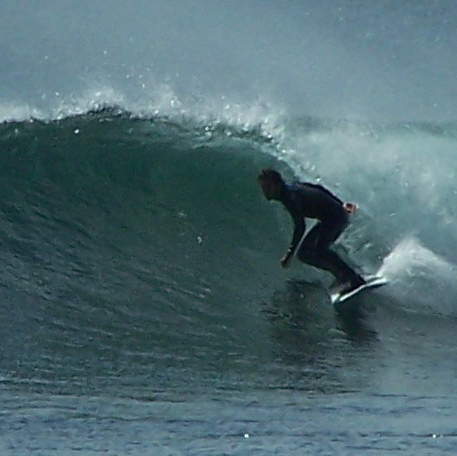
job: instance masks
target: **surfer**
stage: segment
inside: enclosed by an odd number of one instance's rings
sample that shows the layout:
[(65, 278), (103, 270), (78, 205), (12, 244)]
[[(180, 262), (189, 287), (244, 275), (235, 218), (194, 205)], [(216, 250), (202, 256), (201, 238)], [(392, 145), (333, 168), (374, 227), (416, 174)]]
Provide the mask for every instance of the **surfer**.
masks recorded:
[[(288, 251), (281, 260), (281, 265), (286, 268), (295, 252), (298, 258), (303, 262), (332, 273), (340, 284), (342, 292), (346, 293), (357, 288), (365, 283), (364, 278), (358, 274), (334, 251), (329, 248), (336, 240), (348, 225), (349, 215), (357, 210), (357, 205), (353, 203), (345, 203), (321, 185), (309, 183), (286, 183), (280, 173), (274, 169), (268, 168), (261, 171), (258, 177), (259, 184), (267, 200), (274, 200), (282, 203), (292, 217), (294, 224), (293, 236)], [(316, 225), (304, 236), (306, 228), (305, 218), (318, 219)]]

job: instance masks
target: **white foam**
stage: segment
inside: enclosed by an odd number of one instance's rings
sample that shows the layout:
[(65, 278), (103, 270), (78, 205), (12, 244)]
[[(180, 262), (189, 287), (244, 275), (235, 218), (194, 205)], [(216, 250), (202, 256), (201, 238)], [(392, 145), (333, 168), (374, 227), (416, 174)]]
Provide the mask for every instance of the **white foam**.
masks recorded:
[(434, 314), (457, 315), (457, 266), (451, 263), (424, 246), (415, 237), (408, 237), (401, 241), (384, 260), (379, 272), (389, 280), (396, 297), (400, 297), (405, 306), (412, 311), (426, 311)]
[(130, 113), (133, 117), (142, 118), (166, 117), (180, 121), (184, 118), (213, 127), (222, 124), (247, 130), (258, 129), (261, 134), (268, 138), (278, 138), (282, 131), (283, 112), (265, 99), (257, 98), (253, 100), (241, 100), (224, 95), (213, 97), (200, 94), (185, 98), (179, 95), (169, 83), (156, 81), (152, 75), (141, 75), (141, 82), (136, 81), (140, 89), (126, 92), (113, 85), (107, 84), (99, 81), (90, 83), (87, 89), (79, 93), (65, 95), (59, 92), (43, 95), (41, 104), (33, 106), (28, 104), (4, 103), (0, 105), (0, 122), (15, 121), (24, 121), (34, 119), (46, 121), (59, 120), (69, 117), (76, 116), (106, 108), (118, 108), (124, 112)]
[(16, 121), (18, 122), (33, 119), (38, 119), (43, 117), (43, 113), (37, 108), (26, 104), (6, 103), (0, 103), (0, 123), (7, 122), (12, 122)]
[(117, 91), (113, 87), (107, 86), (97, 86), (87, 90), (80, 95), (67, 98), (57, 99), (51, 106), (48, 114), (50, 120), (63, 119), (72, 116), (84, 114), (88, 112), (101, 109), (105, 107), (122, 107), (124, 103), (124, 98), (123, 94)]

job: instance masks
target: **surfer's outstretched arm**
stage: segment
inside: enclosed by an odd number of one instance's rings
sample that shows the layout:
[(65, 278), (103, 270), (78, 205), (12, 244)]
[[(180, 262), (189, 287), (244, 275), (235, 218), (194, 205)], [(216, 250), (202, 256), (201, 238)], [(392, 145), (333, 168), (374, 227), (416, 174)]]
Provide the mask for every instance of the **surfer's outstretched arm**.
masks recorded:
[(289, 247), (285, 255), (281, 258), (280, 262), (283, 267), (288, 267), (290, 260), (293, 256), (305, 232), (306, 228), (306, 224), (304, 219), (300, 215), (290, 212), (294, 223), (294, 230), (291, 242)]

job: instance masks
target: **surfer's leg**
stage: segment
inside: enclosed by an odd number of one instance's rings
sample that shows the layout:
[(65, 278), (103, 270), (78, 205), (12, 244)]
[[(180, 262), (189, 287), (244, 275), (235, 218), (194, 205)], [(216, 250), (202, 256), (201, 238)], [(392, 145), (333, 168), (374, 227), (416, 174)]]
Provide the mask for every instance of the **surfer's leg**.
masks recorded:
[(364, 279), (358, 274), (334, 251), (330, 249), (330, 245), (338, 238), (347, 225), (347, 220), (343, 219), (331, 224), (319, 222), (315, 225), (306, 236), (301, 245), (297, 255), (300, 260), (315, 267), (326, 270), (332, 273), (340, 283), (347, 283), (347, 288), (354, 288), (364, 283)]
[(321, 236), (326, 232), (325, 226), (321, 223), (317, 223), (308, 233), (303, 240), (297, 253), (297, 257), (303, 262), (310, 265), (330, 272), (341, 282), (347, 281), (347, 276), (346, 272), (342, 270), (330, 255), (328, 255), (322, 247), (322, 243), (320, 241)]
[(331, 244), (333, 244), (347, 226), (348, 222), (347, 217), (332, 224), (324, 224), (316, 243), (316, 253), (327, 262), (332, 265), (333, 269), (339, 271), (341, 275), (339, 280), (343, 283), (343, 290), (346, 292), (356, 288), (365, 283), (365, 279), (346, 263), (334, 250), (330, 249)]

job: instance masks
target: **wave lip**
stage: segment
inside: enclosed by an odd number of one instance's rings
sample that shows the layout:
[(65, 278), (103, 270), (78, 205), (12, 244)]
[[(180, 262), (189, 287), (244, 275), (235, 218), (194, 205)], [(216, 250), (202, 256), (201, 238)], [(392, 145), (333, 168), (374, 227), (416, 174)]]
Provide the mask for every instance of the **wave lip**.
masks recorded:
[(0, 105), (0, 122), (18, 122), (36, 120), (48, 122), (79, 116), (94, 112), (107, 111), (117, 111), (129, 114), (131, 118), (140, 119), (169, 119), (179, 123), (188, 122), (208, 125), (223, 124), (249, 131), (256, 128), (260, 128), (264, 135), (279, 137), (285, 112), (265, 100), (258, 98), (250, 102), (244, 100), (230, 99), (224, 95), (216, 97), (193, 96), (189, 97), (178, 96), (169, 84), (150, 80), (149, 84), (143, 88), (140, 95), (133, 96), (111, 85), (95, 84), (79, 94), (64, 95), (58, 92), (42, 95), (41, 103), (29, 104), (13, 102), (5, 102)]
[(18, 122), (25, 121), (33, 119), (43, 119), (45, 116), (45, 114), (37, 108), (32, 107), (26, 104), (6, 103), (0, 103), (0, 123), (11, 122)]

